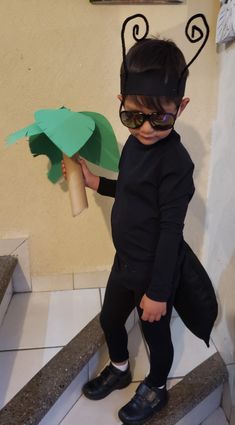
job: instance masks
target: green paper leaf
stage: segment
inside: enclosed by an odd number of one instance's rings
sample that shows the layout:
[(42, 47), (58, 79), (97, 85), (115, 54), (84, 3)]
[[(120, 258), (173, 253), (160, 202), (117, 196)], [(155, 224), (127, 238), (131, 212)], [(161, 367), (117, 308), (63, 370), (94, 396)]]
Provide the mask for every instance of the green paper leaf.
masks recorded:
[(53, 183), (57, 182), (62, 175), (61, 162), (63, 156), (63, 152), (70, 157), (78, 152), (89, 161), (104, 168), (117, 172), (120, 155), (115, 135), (111, 126), (107, 119), (101, 114), (93, 112), (73, 112), (64, 107), (59, 109), (45, 109), (35, 112), (35, 118), (36, 122), (14, 133), (7, 137), (7, 144), (10, 145), (24, 137), (29, 137), (29, 146), (32, 153), (35, 156), (43, 154), (47, 156), (51, 163), (51, 168), (48, 173), (48, 177)]
[(91, 136), (95, 128), (95, 124), (94, 120), (87, 116), (78, 112), (73, 112), (65, 108), (55, 110), (40, 110), (35, 113), (35, 119), (42, 132), (44, 132), (60, 150), (70, 157), (80, 150), (89, 139)]
[(63, 158), (63, 155), (60, 149), (55, 146), (47, 136), (43, 133), (29, 137), (29, 145), (31, 152), (34, 156), (42, 155), (46, 155), (49, 159), (51, 163), (51, 167), (47, 174), (49, 179), (52, 183), (56, 183), (60, 179), (62, 175), (61, 162)]
[(79, 151), (80, 155), (89, 161), (106, 169), (118, 172), (118, 166), (120, 158), (120, 154), (117, 143), (116, 137), (113, 131), (112, 127), (107, 119), (102, 115), (98, 113), (92, 112), (81, 112), (81, 114), (86, 115), (90, 117), (94, 120), (96, 126), (94, 131), (92, 135), (86, 144)]
[(13, 133), (7, 137), (6, 141), (7, 145), (11, 145), (15, 143), (18, 140), (24, 138), (22, 137), (27, 137), (41, 133), (41, 130), (39, 126), (35, 123), (32, 124), (22, 129), (17, 131), (18, 132)]

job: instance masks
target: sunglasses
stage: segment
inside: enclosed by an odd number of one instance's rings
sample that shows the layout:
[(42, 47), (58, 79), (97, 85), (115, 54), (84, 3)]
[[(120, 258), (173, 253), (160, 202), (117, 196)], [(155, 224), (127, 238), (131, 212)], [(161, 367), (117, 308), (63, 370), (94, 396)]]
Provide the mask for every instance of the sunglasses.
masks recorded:
[(125, 110), (121, 111), (122, 105), (120, 105), (119, 115), (121, 120), (122, 124), (129, 128), (134, 129), (141, 127), (144, 123), (147, 120), (155, 130), (162, 131), (168, 130), (173, 128), (177, 115), (177, 113), (175, 114), (163, 112), (164, 113), (154, 112), (150, 114), (145, 114), (141, 112), (135, 111), (127, 111)]

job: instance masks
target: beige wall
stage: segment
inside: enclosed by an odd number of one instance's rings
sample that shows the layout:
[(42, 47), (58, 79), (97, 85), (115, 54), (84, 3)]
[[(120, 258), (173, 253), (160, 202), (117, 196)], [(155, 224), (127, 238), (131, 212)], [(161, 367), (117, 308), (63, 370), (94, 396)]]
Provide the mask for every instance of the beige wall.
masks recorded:
[(235, 178), (235, 146), (234, 141), (235, 97), (234, 71), (235, 66), (235, 41), (231, 42), (218, 48), (219, 65), (219, 75), (218, 106), (215, 120), (213, 125), (212, 148), (210, 170), (205, 239), (205, 264), (215, 286), (219, 302), (219, 314), (213, 334), (213, 340), (227, 365), (230, 377), (228, 386), (225, 391), (224, 406), (228, 417), (231, 417), (231, 424), (235, 425), (235, 300), (235, 287), (234, 283), (235, 269), (235, 221), (234, 217), (235, 207), (235, 188), (234, 184)]
[(186, 228), (186, 236), (195, 249), (200, 253), (203, 240), (211, 134), (211, 123), (214, 116), (217, 71), (214, 38), (217, 3), (213, 0), (187, 0), (184, 5), (165, 6), (161, 5), (131, 6), (93, 6), (86, 0), (0, 0), (0, 30), (1, 34), (0, 87), (1, 98), (0, 105), (1, 126), (0, 131), (0, 196), (1, 202), (0, 225), (0, 239), (29, 236), (30, 240), (31, 271), (33, 275), (76, 272), (100, 269), (111, 266), (114, 251), (111, 240), (109, 221), (112, 201), (88, 191), (89, 209), (76, 218), (71, 217), (69, 199), (64, 184), (52, 185), (46, 178), (48, 163), (47, 157), (33, 158), (29, 152), (27, 143), (24, 139), (11, 148), (5, 148), (4, 139), (8, 134), (32, 122), (34, 111), (41, 108), (57, 108), (64, 105), (74, 110), (93, 110), (104, 114), (111, 121), (121, 145), (128, 132), (119, 124), (117, 95), (119, 91), (119, 69), (121, 58), (120, 31), (123, 20), (129, 15), (140, 12), (146, 15), (150, 24), (150, 32), (174, 39), (183, 50), (188, 60), (192, 57), (195, 47), (188, 42), (184, 35), (185, 22), (195, 12), (205, 12), (211, 28), (211, 37), (206, 49), (192, 68), (187, 93), (192, 100), (177, 126), (196, 165), (195, 178), (197, 192), (191, 205)]

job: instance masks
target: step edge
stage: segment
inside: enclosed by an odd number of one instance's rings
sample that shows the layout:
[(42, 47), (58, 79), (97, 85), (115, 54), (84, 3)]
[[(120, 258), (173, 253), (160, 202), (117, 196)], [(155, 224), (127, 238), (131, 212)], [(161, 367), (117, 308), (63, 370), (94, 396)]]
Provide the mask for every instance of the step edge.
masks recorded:
[(225, 364), (219, 353), (215, 353), (210, 357), (190, 372), (178, 383), (169, 391), (169, 401), (166, 407), (160, 412), (156, 414), (150, 420), (146, 422), (146, 425), (174, 425), (191, 411), (211, 393), (222, 384), (223, 385), (228, 379), (228, 372)]
[(3, 299), (8, 286), (13, 275), (13, 273), (17, 264), (17, 258), (14, 256), (10, 255), (6, 255), (4, 256), (0, 256), (0, 306)]
[[(1, 425), (7, 424), (16, 425), (37, 425), (67, 388), (95, 353), (105, 342), (104, 336), (99, 324), (99, 315), (98, 315), (90, 322), (38, 372), (0, 411), (0, 421)], [(45, 388), (47, 388), (47, 396), (45, 399)]]
[[(97, 351), (105, 342), (104, 336), (100, 326), (99, 314), (61, 350), (0, 410), (0, 425), (37, 425), (48, 412), (55, 403)], [(146, 425), (173, 425), (190, 411), (194, 407), (222, 383), (226, 382), (228, 378), (228, 373), (225, 365), (220, 355), (216, 353), (190, 372), (177, 384), (169, 390), (170, 398), (167, 407), (152, 418)], [(47, 397), (45, 397), (45, 388), (47, 388)], [(167, 423), (164, 419), (167, 413)], [(209, 376), (207, 376), (208, 370), (210, 370)], [(213, 369), (216, 373), (212, 373)]]

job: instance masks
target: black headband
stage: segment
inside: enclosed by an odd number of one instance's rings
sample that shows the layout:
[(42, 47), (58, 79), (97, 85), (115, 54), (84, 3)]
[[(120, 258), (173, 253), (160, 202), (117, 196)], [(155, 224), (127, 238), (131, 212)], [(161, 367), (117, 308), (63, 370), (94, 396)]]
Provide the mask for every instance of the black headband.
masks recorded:
[[(183, 97), (186, 83), (186, 72), (189, 67), (196, 59), (207, 42), (209, 35), (209, 27), (206, 19), (203, 14), (197, 14), (191, 17), (187, 23), (185, 29), (185, 33), (188, 40), (192, 43), (198, 42), (204, 38), (202, 45), (200, 47), (190, 62), (184, 68), (179, 78), (174, 74), (168, 76), (167, 81), (165, 76), (161, 71), (153, 70), (141, 72), (129, 72), (126, 61), (125, 29), (128, 22), (136, 18), (141, 18), (145, 21), (146, 29), (145, 34), (139, 38), (139, 25), (134, 25), (132, 34), (135, 41), (139, 41), (143, 40), (147, 37), (149, 30), (149, 25), (145, 16), (141, 14), (136, 14), (127, 18), (122, 25), (121, 37), (123, 58), (123, 68), (124, 74), (121, 75), (121, 94), (126, 95), (143, 95), (150, 96)], [(190, 35), (189, 32), (190, 25), (196, 18), (201, 18), (204, 24), (206, 31), (205, 35), (201, 28), (194, 24), (192, 26)]]

